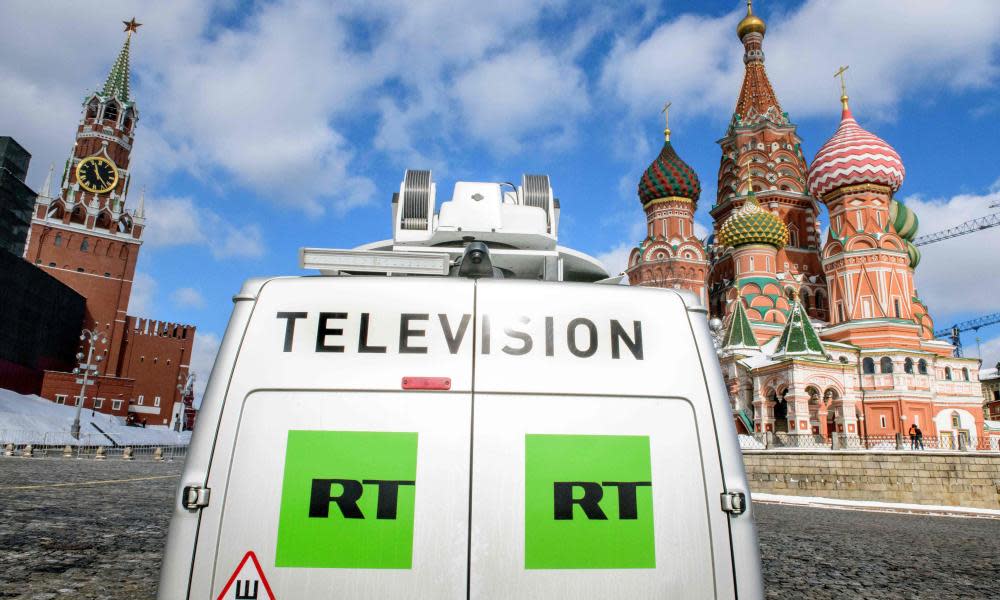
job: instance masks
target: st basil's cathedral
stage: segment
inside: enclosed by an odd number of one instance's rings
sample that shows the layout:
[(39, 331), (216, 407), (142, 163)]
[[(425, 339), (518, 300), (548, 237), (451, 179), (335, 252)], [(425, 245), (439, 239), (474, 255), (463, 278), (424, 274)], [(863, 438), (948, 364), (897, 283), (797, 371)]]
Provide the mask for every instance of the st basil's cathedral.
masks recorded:
[[(917, 233), (917, 216), (894, 197), (906, 177), (903, 162), (891, 145), (857, 124), (842, 82), (842, 122), (809, 165), (795, 126), (781, 106), (766, 73), (763, 43), (767, 24), (748, 7), (747, 14), (738, 25), (737, 34), (744, 47), (745, 74), (733, 114), (720, 145), (722, 150), (715, 203), (710, 210), (714, 231), (703, 243), (694, 232), (694, 216), (701, 190), (698, 175), (676, 152), (667, 127), (663, 149), (641, 177), (637, 192), (647, 218), (647, 235), (631, 253), (626, 271), (630, 284), (691, 290), (724, 325), (719, 332), (719, 353), (738, 430), (746, 434), (771, 435), (789, 445), (806, 445), (832, 436), (847, 446), (860, 438), (892, 440), (915, 425), (942, 447), (973, 447), (986, 444), (977, 359), (955, 357), (953, 345), (933, 338), (933, 323), (914, 286), (914, 273), (921, 256), (911, 241)], [(821, 205), (827, 209), (828, 234), (821, 236)]]

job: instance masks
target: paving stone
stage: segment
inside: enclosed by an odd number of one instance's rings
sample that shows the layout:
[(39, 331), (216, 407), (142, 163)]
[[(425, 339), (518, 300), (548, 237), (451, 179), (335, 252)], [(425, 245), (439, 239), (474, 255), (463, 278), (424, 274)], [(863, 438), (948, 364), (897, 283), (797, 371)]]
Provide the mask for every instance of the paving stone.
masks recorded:
[[(0, 459), (0, 599), (50, 600), (63, 597), (103, 600), (141, 600), (154, 598), (180, 463), (81, 461), (73, 459)], [(996, 552), (1000, 521), (821, 509), (755, 503), (767, 599), (802, 599), (844, 600), (858, 598), (936, 600), (991, 598), (996, 588), (995, 574), (1000, 572), (1000, 555)], [(18, 489), (13, 487), (167, 476), (163, 478), (114, 484)]]

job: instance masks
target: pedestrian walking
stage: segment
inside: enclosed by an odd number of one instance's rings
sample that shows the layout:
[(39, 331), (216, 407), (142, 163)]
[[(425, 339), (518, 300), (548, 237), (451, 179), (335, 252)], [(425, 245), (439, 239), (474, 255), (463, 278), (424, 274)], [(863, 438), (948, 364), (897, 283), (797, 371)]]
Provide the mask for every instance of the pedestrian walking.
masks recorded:
[(911, 450), (915, 450), (917, 447), (917, 437), (916, 437), (918, 429), (914, 422), (908, 430), (908, 434), (911, 442)]
[(922, 430), (914, 425), (916, 429), (916, 449), (923, 450), (924, 448), (923, 441), (923, 435)]

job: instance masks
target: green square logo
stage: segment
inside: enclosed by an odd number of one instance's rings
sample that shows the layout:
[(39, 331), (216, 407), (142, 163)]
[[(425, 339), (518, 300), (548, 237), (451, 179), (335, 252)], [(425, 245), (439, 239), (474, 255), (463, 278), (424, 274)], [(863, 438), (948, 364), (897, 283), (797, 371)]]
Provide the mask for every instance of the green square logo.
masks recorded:
[(525, 569), (590, 569), (655, 568), (655, 556), (649, 436), (561, 435), (527, 434), (525, 441)]
[(288, 436), (278, 531), (275, 567), (410, 569), (412, 560), (417, 449), (417, 433), (399, 432), (310, 431), (288, 431)]

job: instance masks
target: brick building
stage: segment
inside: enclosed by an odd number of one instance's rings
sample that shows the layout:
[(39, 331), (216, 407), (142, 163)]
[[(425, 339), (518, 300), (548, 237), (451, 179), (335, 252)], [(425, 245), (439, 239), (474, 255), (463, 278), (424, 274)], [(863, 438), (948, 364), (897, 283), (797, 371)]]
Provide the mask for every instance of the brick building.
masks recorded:
[[(917, 217), (894, 196), (906, 176), (902, 160), (889, 144), (861, 127), (852, 114), (843, 89), (841, 125), (808, 165), (794, 124), (783, 110), (766, 73), (763, 46), (766, 24), (748, 8), (747, 16), (738, 24), (737, 34), (744, 48), (745, 75), (726, 134), (719, 142), (722, 150), (715, 204), (710, 208), (715, 232), (703, 243), (692, 237), (694, 211), (700, 191), (697, 177), (668, 143), (640, 180), (638, 193), (649, 223), (647, 237), (632, 251), (627, 272), (632, 285), (687, 288), (697, 294), (724, 326), (720, 331), (720, 357), (738, 430), (745, 433), (776, 433), (791, 445), (813, 443), (812, 437), (906, 435), (911, 425), (919, 426), (927, 439), (936, 437), (940, 447), (987, 446), (978, 360), (954, 356), (954, 346), (933, 338), (933, 323), (914, 286), (913, 274), (921, 256), (912, 242), (917, 230)], [(820, 215), (825, 207), (830, 228), (825, 240), (821, 237)]]
[[(97, 377), (82, 400), (84, 407), (130, 418), (153, 425), (181, 428), (191, 403), (190, 392), (180, 392), (187, 378), (195, 333), (195, 327), (126, 315), (146, 219), (142, 195), (134, 209), (127, 207), (131, 184), (130, 161), (139, 114), (129, 88), (130, 41), (139, 24), (126, 21), (126, 39), (101, 90), (89, 94), (85, 99), (73, 149), (63, 171), (58, 193), (50, 196), (48, 183), (37, 197), (24, 258), (82, 295), (86, 300), (82, 329), (96, 330), (106, 342), (97, 346)], [(79, 401), (80, 386), (74, 373), (46, 370), (39, 395), (60, 403)]]

